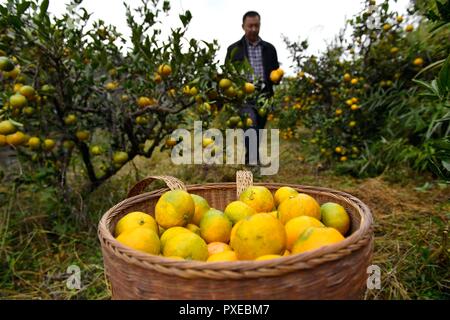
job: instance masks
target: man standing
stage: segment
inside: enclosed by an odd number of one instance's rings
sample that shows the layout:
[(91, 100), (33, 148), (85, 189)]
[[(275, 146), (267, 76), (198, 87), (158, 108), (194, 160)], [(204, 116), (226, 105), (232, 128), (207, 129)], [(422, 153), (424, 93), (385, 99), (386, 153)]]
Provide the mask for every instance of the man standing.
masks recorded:
[[(237, 61), (242, 62), (246, 60), (251, 65), (253, 72), (248, 80), (254, 84), (257, 91), (258, 95), (265, 95), (267, 98), (273, 96), (273, 84), (270, 78), (271, 72), (279, 68), (279, 64), (276, 50), (273, 45), (263, 40), (259, 37), (260, 25), (260, 15), (254, 11), (250, 11), (244, 14), (242, 27), (245, 34), (240, 40), (229, 46), (227, 51), (226, 60), (233, 62)], [(264, 129), (267, 119), (267, 115), (262, 115), (258, 114), (258, 108), (256, 104), (256, 98), (245, 103), (240, 110), (241, 116), (246, 115), (252, 119), (252, 126), (248, 129), (256, 129), (257, 137), (257, 164), (260, 165), (259, 148), (259, 130)], [(246, 148), (246, 164), (255, 164), (250, 162), (249, 147), (249, 142), (247, 138), (245, 142)]]

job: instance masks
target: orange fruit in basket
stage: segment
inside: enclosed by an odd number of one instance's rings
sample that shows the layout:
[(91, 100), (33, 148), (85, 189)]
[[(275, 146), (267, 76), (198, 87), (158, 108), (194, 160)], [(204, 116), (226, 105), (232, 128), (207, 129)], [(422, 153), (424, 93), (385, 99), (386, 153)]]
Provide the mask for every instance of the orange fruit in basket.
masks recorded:
[(306, 216), (300, 216), (294, 218), (290, 220), (286, 223), (285, 228), (287, 236), (287, 244), (286, 246), (288, 250), (292, 250), (292, 247), (301, 234), (309, 227), (324, 227), (324, 225), (318, 220), (312, 217)]
[(137, 211), (133, 212), (127, 214), (119, 220), (115, 227), (115, 236), (118, 236), (125, 231), (129, 231), (138, 227), (147, 227), (154, 231), (158, 236), (159, 230), (156, 222), (152, 216), (146, 213)]
[(220, 252), (212, 255), (208, 257), (207, 262), (216, 262), (223, 261), (221, 262), (230, 261), (236, 261), (238, 260), (235, 252), (230, 250), (228, 251)]
[(268, 213), (274, 217), (274, 218), (278, 219), (278, 211), (273, 211)]
[(239, 222), (231, 243), (231, 247), (236, 253), (239, 260), (253, 260), (260, 256), (271, 254), (281, 254), (284, 252), (286, 244), (286, 233), (284, 227), (279, 220), (275, 219), (271, 214), (264, 213), (254, 215)]
[(177, 226), (185, 226), (191, 221), (195, 211), (195, 206), (194, 201), (191, 195), (185, 191), (181, 190), (173, 190), (165, 193), (161, 196), (157, 203), (155, 207), (155, 217), (158, 224), (164, 228), (169, 228)]
[(191, 222), (196, 225), (198, 226), (200, 223), (201, 219), (206, 212), (210, 209), (210, 207), (207, 201), (207, 200), (202, 197), (195, 194), (191, 194), (192, 197), (194, 201), (195, 209), (194, 215)]
[(321, 205), (321, 211), (322, 221), (325, 226), (334, 228), (340, 232), (344, 236), (348, 231), (350, 227), (350, 218), (344, 207), (336, 203), (330, 202)]
[(334, 244), (339, 242), (345, 239), (337, 230), (333, 228), (323, 227), (310, 227), (304, 231), (296, 241), (293, 246), (292, 250), (292, 254), (302, 253), (306, 251), (314, 250), (324, 246)]
[(229, 244), (230, 244), (231, 248), (232, 247), (233, 239), (235, 238), (236, 230), (237, 230), (239, 226), (244, 220), (240, 220), (240, 221), (236, 223), (233, 227), (231, 231)]
[(290, 187), (284, 186), (286, 187), (282, 187), (277, 190), (274, 195), (275, 205), (277, 207), (285, 200), (286, 200), (299, 194), (296, 190)]
[(123, 232), (115, 239), (124, 245), (133, 249), (151, 254), (158, 255), (160, 252), (160, 240), (155, 232), (150, 228), (143, 226), (126, 231)]
[(302, 216), (304, 215), (313, 217), (320, 220), (320, 206), (316, 200), (312, 197), (303, 193), (301, 193), (296, 196), (288, 199), (282, 202), (278, 208), (279, 218), (282, 223), (286, 224), (289, 220), (298, 216)]
[(208, 249), (208, 252), (209, 256), (226, 251), (230, 251), (232, 250), (230, 246), (228, 244), (221, 242), (212, 242), (207, 245)]
[(230, 203), (229, 203), (225, 209), (224, 214), (230, 219), (234, 226), (237, 222), (250, 216), (256, 214), (256, 211), (251, 207), (245, 203), (241, 201), (234, 201)]
[(261, 256), (255, 259), (255, 261), (269, 260), (279, 258), (283, 256), (276, 254), (269, 254), (271, 255), (267, 255)]
[(169, 239), (179, 234), (184, 233), (191, 233), (193, 232), (187, 229), (188, 228), (180, 227), (174, 227), (167, 229), (161, 236), (160, 238), (161, 242), (161, 251), (163, 251), (166, 243)]
[(229, 243), (230, 237), (232, 226), (232, 222), (225, 216), (223, 212), (215, 209), (211, 209), (205, 213), (200, 223), (200, 228), (201, 236), (207, 243), (216, 242), (220, 242)]
[(186, 226), (186, 230), (187, 229), (190, 231), (199, 235), (201, 234), (200, 231), (200, 230), (199, 226), (198, 226), (194, 224), (189, 224)]
[(266, 212), (271, 212), (274, 208), (274, 200), (271, 192), (266, 187), (260, 186), (251, 186), (244, 190), (241, 194), (239, 200), (242, 201), (254, 209), (257, 213)]
[(172, 256), (181, 257), (188, 260), (193, 260), (206, 261), (208, 257), (208, 252), (207, 245), (201, 237), (194, 233), (190, 232), (186, 233), (181, 233), (174, 236), (167, 240), (164, 247), (163, 251), (163, 255), (167, 257)]

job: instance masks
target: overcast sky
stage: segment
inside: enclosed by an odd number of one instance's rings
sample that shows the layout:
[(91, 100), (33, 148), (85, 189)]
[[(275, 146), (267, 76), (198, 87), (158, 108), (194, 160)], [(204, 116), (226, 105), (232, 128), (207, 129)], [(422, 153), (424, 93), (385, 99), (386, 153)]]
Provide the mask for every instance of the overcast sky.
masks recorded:
[[(221, 47), (219, 52), (218, 60), (223, 61), (227, 46), (243, 37), (242, 22), (242, 16), (246, 11), (255, 10), (261, 14), (261, 23), (260, 38), (272, 43), (277, 48), (279, 60), (283, 68), (289, 75), (293, 71), (290, 67), (292, 62), (281, 36), (286, 35), (290, 40), (308, 39), (310, 44), (309, 53), (316, 54), (325, 49), (327, 43), (331, 41), (345, 25), (345, 21), (361, 10), (364, 1), (359, 0), (204, 0), (172, 0), (170, 15), (164, 22), (163, 28), (169, 32), (171, 28), (180, 26), (178, 14), (186, 10), (190, 10), (193, 16), (187, 35), (194, 38), (209, 41), (217, 39)], [(90, 12), (94, 12), (93, 19), (103, 19), (106, 23), (115, 25), (121, 33), (128, 36), (130, 33), (126, 24), (125, 13), (122, 0), (85, 0), (83, 6)], [(64, 12), (66, 0), (51, 0), (49, 10), (56, 15)], [(410, 0), (398, 0), (397, 3), (391, 1), (394, 9), (401, 13), (405, 13)], [(125, 0), (132, 8), (140, 4), (141, 0)]]

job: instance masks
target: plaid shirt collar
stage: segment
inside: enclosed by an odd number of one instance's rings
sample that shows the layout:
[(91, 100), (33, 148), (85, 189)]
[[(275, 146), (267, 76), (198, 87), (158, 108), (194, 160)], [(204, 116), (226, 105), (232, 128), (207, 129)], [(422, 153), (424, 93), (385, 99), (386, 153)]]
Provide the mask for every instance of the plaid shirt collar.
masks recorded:
[(262, 45), (262, 40), (259, 36), (257, 42), (253, 44), (244, 36), (247, 46), (252, 47), (256, 47), (260, 45)]

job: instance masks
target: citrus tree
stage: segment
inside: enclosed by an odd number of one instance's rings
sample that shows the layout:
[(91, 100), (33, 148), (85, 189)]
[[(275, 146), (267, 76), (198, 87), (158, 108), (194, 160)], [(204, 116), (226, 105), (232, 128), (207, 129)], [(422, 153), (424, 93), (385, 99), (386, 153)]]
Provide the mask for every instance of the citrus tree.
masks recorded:
[(67, 191), (70, 163), (81, 163), (73, 173), (77, 181), (86, 181), (84, 191), (91, 192), (138, 155), (150, 157), (156, 148), (172, 148), (178, 141), (169, 137), (173, 130), (200, 118), (206, 127), (220, 110), (232, 110), (228, 106), (241, 102), (245, 95), (253, 95), (254, 89), (244, 80), (249, 65), (233, 65), (228, 63), (220, 68), (215, 58), (218, 46), (216, 41), (210, 43), (185, 37), (192, 16), (189, 10), (180, 15), (180, 26), (172, 29), (170, 34), (164, 37), (161, 28), (162, 16), (170, 11), (169, 1), (146, 0), (135, 10), (125, 4), (127, 22), (131, 32), (130, 46), (116, 28), (100, 20), (91, 22), (91, 14), (86, 11), (79, 0), (70, 2), (65, 13), (60, 17), (51, 17), (48, 11), (49, 1), (29, 1), (9, 0), (0, 7), (0, 66), (1, 100), (0, 145), (17, 150), (18, 158), (42, 179), (49, 179)]
[[(446, 134), (445, 124), (429, 136), (425, 135), (427, 124), (433, 117), (440, 117), (446, 112), (444, 107), (429, 105), (419, 97), (417, 84), (413, 80), (426, 66), (446, 58), (450, 49), (448, 42), (442, 40), (449, 36), (449, 31), (442, 27), (433, 37), (428, 36), (434, 25), (417, 12), (415, 8), (411, 8), (407, 17), (389, 9), (389, 1), (366, 1), (365, 9), (349, 21), (346, 27), (320, 57), (306, 55), (307, 42), (292, 42), (285, 40), (298, 69), (297, 77), (278, 92), (278, 98), (283, 107), (279, 109), (280, 127), (291, 128), (298, 121), (311, 130), (312, 136), (308, 142), (316, 146), (321, 158), (330, 163), (337, 162), (343, 164), (339, 167), (357, 174), (379, 174), (389, 164), (407, 162), (417, 169), (434, 171), (435, 164), (440, 162), (430, 145)], [(423, 81), (432, 80), (437, 71), (429, 69), (419, 75)]]

